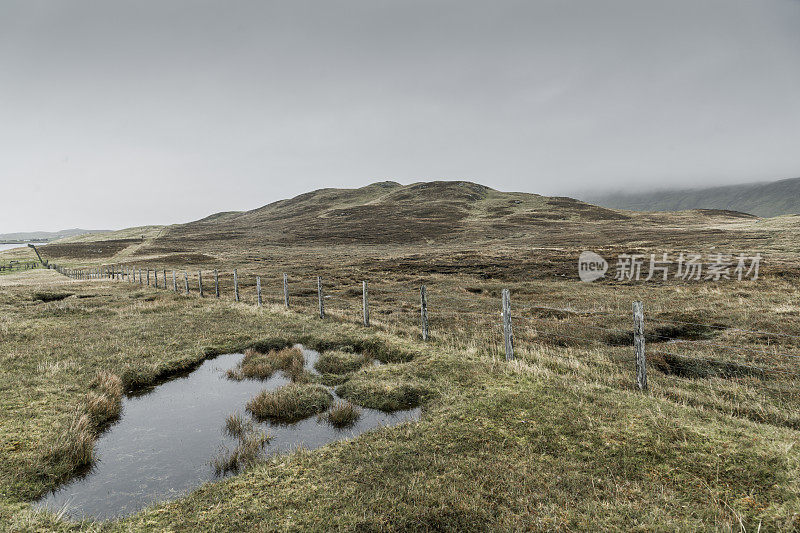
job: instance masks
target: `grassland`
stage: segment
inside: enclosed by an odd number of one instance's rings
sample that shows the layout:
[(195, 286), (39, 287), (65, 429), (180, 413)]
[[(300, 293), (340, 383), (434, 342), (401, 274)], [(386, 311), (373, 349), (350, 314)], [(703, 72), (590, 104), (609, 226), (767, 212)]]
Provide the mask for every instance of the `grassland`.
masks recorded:
[[(0, 450), (0, 524), (11, 530), (424, 530), (604, 529), (623, 530), (800, 530), (800, 414), (795, 355), (800, 354), (799, 263), (789, 248), (797, 225), (791, 218), (765, 220), (684, 214), (583, 222), (573, 212), (548, 234), (520, 230), (522, 236), (486, 247), (458, 242), (317, 245), (309, 242), (289, 248), (251, 241), (247, 235), (225, 241), (201, 237), (196, 228), (182, 228), (186, 242), (165, 234), (131, 254), (107, 249), (101, 257), (76, 247), (56, 260), (66, 265), (119, 264), (153, 268), (220, 269), (222, 299), (187, 296), (121, 282), (74, 282), (45, 269), (0, 277)], [(114, 394), (112, 374), (127, 389), (145, 387), (217, 353), (254, 349), (254, 353), (269, 353), (297, 342), (321, 349), (342, 350), (327, 375), (353, 404), (389, 409), (421, 404), (421, 421), (363, 434), (359, 438), (258, 462), (230, 478), (204, 486), (182, 498), (111, 523), (71, 522), (30, 508), (26, 502), (80, 471), (80, 453), (70, 461), (58, 460), (52, 450), (93, 436), (114, 415), (88, 417), (91, 394)], [(587, 235), (607, 253), (622, 250), (757, 249), (768, 257), (758, 282), (684, 283), (576, 282), (574, 262)], [(651, 388), (646, 394), (633, 389), (630, 304), (645, 301)], [(511, 288), (517, 361), (504, 362), (499, 324), (499, 292)], [(419, 340), (418, 288), (427, 284), (432, 340)], [(372, 328), (361, 327), (360, 281), (369, 279)], [(316, 318), (316, 275), (323, 274), (328, 318)], [(371, 190), (367, 199), (339, 198), (336, 210), (380, 201), (386, 192)], [(467, 226), (507, 199), (489, 192), (489, 202), (469, 213)], [(349, 350), (379, 359), (384, 365), (349, 366)], [(232, 303), (231, 269), (239, 268), (242, 302)], [(290, 311), (282, 308), (282, 272), (290, 272)], [(255, 307), (254, 276), (262, 276), (266, 306)], [(724, 371), (690, 364), (668, 352), (697, 361), (725, 362)], [(316, 195), (281, 207), (302, 210)], [(46, 302), (35, 295), (43, 292), (69, 295)], [(528, 199), (548, 213), (547, 198)], [(215, 220), (227, 224), (243, 214), (232, 213)], [(749, 366), (768, 369), (767, 373), (749, 373)]]

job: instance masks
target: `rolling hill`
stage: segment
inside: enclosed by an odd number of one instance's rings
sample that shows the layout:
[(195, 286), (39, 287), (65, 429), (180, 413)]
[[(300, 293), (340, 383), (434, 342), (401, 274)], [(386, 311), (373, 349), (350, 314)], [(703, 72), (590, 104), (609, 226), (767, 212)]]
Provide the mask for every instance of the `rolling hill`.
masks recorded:
[(693, 209), (716, 209), (738, 211), (752, 214), (761, 217), (770, 217), (800, 213), (800, 177), (765, 183), (757, 183), (698, 189), (665, 190), (635, 194), (610, 194), (584, 197), (585, 200), (609, 208), (639, 211), (673, 211)]

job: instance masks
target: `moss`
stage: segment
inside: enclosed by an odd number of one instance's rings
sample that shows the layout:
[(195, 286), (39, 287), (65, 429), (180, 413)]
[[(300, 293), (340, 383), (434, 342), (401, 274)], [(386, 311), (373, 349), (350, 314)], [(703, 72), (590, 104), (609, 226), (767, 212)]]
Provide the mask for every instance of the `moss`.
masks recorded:
[(329, 408), (333, 401), (332, 395), (323, 386), (308, 384), (296, 384), (292, 383), (279, 388), (274, 391), (263, 391), (247, 403), (247, 410), (258, 420), (269, 420), (281, 422), (295, 422), (324, 411)]

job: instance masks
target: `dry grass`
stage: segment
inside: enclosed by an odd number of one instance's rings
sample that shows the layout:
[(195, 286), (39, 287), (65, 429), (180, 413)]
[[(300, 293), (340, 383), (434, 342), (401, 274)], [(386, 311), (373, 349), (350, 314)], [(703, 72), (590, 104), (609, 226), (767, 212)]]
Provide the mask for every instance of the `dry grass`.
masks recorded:
[(323, 386), (306, 384), (296, 384), (292, 383), (279, 388), (274, 391), (262, 391), (247, 404), (247, 409), (257, 420), (269, 420), (288, 423), (295, 422), (322, 412), (329, 408), (333, 400), (331, 395)]
[(228, 416), (225, 423), (225, 432), (230, 436), (239, 439), (244, 438), (247, 434), (253, 430), (253, 426), (251, 422), (246, 420), (241, 414), (237, 412)]
[(304, 358), (302, 353), (298, 348), (290, 347), (281, 349), (274, 349), (264, 353), (258, 351), (252, 348), (246, 350), (243, 359), (236, 368), (228, 371), (227, 376), (231, 379), (237, 380), (248, 379), (256, 379), (265, 380), (270, 378), (276, 371), (282, 371), (294, 381), (307, 382), (308, 378), (303, 372)]

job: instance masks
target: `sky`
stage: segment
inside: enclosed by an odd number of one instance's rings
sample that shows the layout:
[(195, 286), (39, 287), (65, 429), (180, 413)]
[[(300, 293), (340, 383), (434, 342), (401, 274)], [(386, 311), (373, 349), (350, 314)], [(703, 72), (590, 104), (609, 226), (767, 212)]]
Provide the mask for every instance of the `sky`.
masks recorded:
[(137, 225), (187, 222), (219, 211), (251, 209), (321, 187), (357, 187), (385, 179), (408, 183), (438, 179), (464, 179), (504, 190), (577, 196), (589, 192), (753, 182), (800, 176), (800, 0), (394, 0), (329, 1), (81, 0), (0, 0), (0, 233), (71, 228), (113, 229)]

